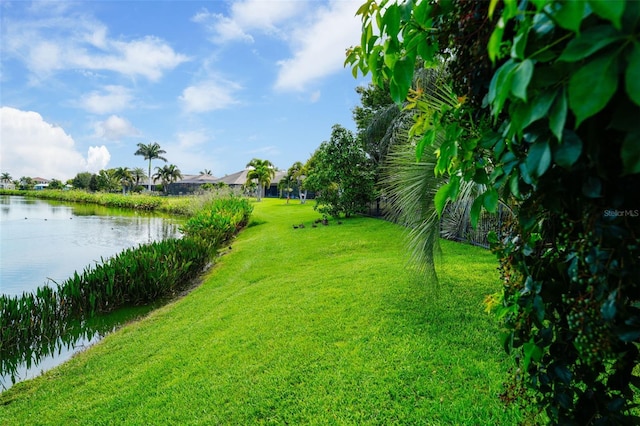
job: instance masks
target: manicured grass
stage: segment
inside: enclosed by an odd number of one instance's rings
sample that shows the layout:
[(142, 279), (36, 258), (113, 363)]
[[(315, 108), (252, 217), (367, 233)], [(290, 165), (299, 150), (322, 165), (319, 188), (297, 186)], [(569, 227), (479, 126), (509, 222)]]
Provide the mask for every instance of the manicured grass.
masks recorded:
[[(307, 205), (267, 199), (256, 204), (251, 224), (233, 243), (229, 251), (206, 276), (203, 284), (185, 297), (116, 332), (62, 366), (36, 379), (18, 384), (0, 395), (0, 424), (474, 424), (517, 424), (521, 415), (513, 408), (505, 408), (498, 398), (510, 361), (501, 351), (494, 317), (483, 312), (482, 299), (499, 288), (495, 259), (488, 251), (444, 241), (439, 287), (435, 287), (406, 267), (401, 228), (381, 220), (358, 218), (315, 228), (310, 225), (320, 216)], [(305, 223), (305, 229), (293, 229), (292, 224)]]

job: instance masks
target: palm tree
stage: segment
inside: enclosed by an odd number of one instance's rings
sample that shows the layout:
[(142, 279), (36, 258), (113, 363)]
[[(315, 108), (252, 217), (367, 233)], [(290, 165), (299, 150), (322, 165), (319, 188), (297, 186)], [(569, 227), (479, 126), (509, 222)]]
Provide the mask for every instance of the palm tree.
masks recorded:
[(301, 183), (303, 177), (306, 172), (305, 167), (300, 161), (296, 161), (288, 170), (288, 175), (292, 177), (296, 181), (298, 189), (300, 202), (303, 204), (306, 199), (306, 190), (303, 198), (302, 192), (302, 181)]
[[(443, 129), (437, 129), (433, 146), (425, 148), (421, 157), (416, 162), (416, 144), (421, 135), (409, 135), (409, 130), (414, 122), (411, 111), (394, 112), (392, 108), (387, 108), (380, 111), (373, 119), (369, 129), (365, 129), (363, 137), (366, 138), (375, 134), (384, 134), (381, 153), (383, 157), (382, 180), (383, 191), (386, 195), (391, 209), (387, 214), (389, 218), (407, 228), (408, 242), (412, 263), (427, 274), (435, 275), (434, 258), (439, 250), (439, 240), (442, 225), (448, 227), (445, 232), (457, 232), (456, 227), (464, 226), (461, 221), (441, 221), (435, 207), (435, 196), (439, 188), (448, 182), (444, 177), (437, 177), (434, 171), (437, 160), (437, 150), (445, 135)], [(416, 73), (414, 85), (420, 94), (420, 101), (427, 103), (433, 111), (440, 111), (444, 105), (450, 108), (455, 107), (457, 101), (450, 87), (446, 82), (443, 69), (424, 69)], [(476, 193), (475, 183), (463, 183), (459, 201), (470, 206)], [(383, 132), (374, 128), (383, 125), (387, 130)]]
[(131, 171), (133, 182), (134, 180), (135, 186), (139, 186), (142, 180), (147, 177), (144, 170), (140, 167), (136, 167)]
[(256, 180), (258, 185), (257, 201), (261, 201), (261, 197), (265, 188), (269, 187), (271, 180), (275, 175), (275, 168), (270, 161), (254, 158), (245, 166), (252, 169), (247, 174), (247, 181)]
[(200, 171), (200, 175), (205, 175), (210, 176), (212, 175), (212, 171), (209, 169), (205, 169), (202, 171)]
[(170, 164), (171, 165), (166, 165), (161, 168), (156, 166), (157, 173), (153, 176), (154, 180), (161, 180), (163, 185), (163, 190), (166, 195), (168, 188), (168, 184), (175, 182), (182, 177), (181, 171), (177, 167), (176, 165)]
[(10, 183), (12, 179), (12, 178), (11, 174), (7, 172), (3, 172), (0, 176), (0, 180), (5, 183)]
[(146, 145), (142, 143), (137, 143), (138, 149), (133, 155), (140, 155), (144, 157), (144, 159), (149, 161), (148, 170), (149, 181), (148, 184), (148, 190), (151, 191), (151, 161), (155, 159), (159, 159), (167, 162), (167, 159), (161, 156), (167, 152), (162, 150), (159, 144), (155, 142)]
[(119, 180), (119, 181), (122, 186), (123, 196), (126, 192), (126, 188), (133, 183), (133, 176), (130, 170), (126, 167), (121, 167), (114, 169), (113, 174), (115, 178)]

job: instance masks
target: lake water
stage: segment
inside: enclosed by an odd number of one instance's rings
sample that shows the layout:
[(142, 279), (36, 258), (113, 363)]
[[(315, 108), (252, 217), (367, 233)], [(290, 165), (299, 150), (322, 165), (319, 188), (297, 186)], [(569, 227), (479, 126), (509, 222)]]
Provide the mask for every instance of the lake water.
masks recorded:
[(143, 212), (133, 212), (129, 210), (108, 208), (94, 205), (78, 204), (67, 205), (57, 202), (14, 196), (0, 196), (0, 293), (19, 296), (23, 292), (30, 292), (48, 283), (55, 288), (51, 280), (60, 284), (76, 271), (81, 272), (88, 266), (92, 266), (128, 248), (178, 235), (178, 223), (174, 220)]
[[(13, 196), (0, 196), (0, 293), (8, 295), (20, 295), (47, 284), (55, 288), (57, 283), (61, 284), (76, 271), (80, 272), (128, 248), (179, 235), (177, 220), (147, 213), (82, 204), (67, 205), (57, 202)], [(96, 342), (122, 324), (154, 309), (150, 306), (130, 307), (81, 322), (71, 335), (63, 336), (50, 344), (32, 348), (34, 353), (18, 359), (1, 359), (0, 378), (0, 392), (11, 387), (13, 383), (33, 377), (69, 359), (77, 352)], [(7, 369), (8, 365), (13, 365), (11, 374)]]

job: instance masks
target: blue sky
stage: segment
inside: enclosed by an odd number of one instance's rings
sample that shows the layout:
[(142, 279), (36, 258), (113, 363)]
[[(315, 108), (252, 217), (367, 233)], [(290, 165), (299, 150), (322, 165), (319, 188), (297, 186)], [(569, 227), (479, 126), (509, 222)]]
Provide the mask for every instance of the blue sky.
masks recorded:
[(158, 142), (166, 152), (165, 157), (185, 174), (194, 174), (209, 168), (216, 177), (242, 170), (253, 157), (269, 160), (282, 170), (296, 161), (305, 162), (322, 142), (329, 139), (332, 125), (338, 124), (353, 130), (352, 108), (360, 103), (355, 87), (368, 84), (368, 79), (354, 78), (349, 68), (343, 68), (345, 49), (360, 42), (360, 23), (354, 14), (362, 1), (333, 0), (155, 1), (27, 2), (0, 0), (1, 28), (0, 55), (0, 172), (9, 172), (15, 180), (22, 176), (68, 179), (81, 172), (117, 167), (148, 167), (142, 156), (134, 156), (137, 143)]

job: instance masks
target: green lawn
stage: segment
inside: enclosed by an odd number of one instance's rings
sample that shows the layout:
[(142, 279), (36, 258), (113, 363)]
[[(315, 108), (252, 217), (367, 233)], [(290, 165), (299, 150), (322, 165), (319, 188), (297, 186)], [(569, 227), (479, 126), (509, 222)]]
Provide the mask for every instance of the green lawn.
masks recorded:
[[(0, 424), (135, 424), (142, 425), (159, 424), (381, 424), (517, 424), (521, 415), (513, 408), (504, 408), (498, 397), (510, 362), (501, 350), (494, 317), (483, 312), (482, 299), (500, 288), (494, 255), (477, 248), (444, 242), (439, 286), (426, 282), (406, 266), (401, 228), (381, 220), (358, 218), (315, 228), (310, 225), (320, 216), (307, 204), (266, 199), (256, 205), (252, 221), (205, 278), (204, 283), (187, 296), (114, 333), (89, 350), (39, 378), (18, 384), (0, 395)], [(304, 229), (292, 228), (303, 221)]]

